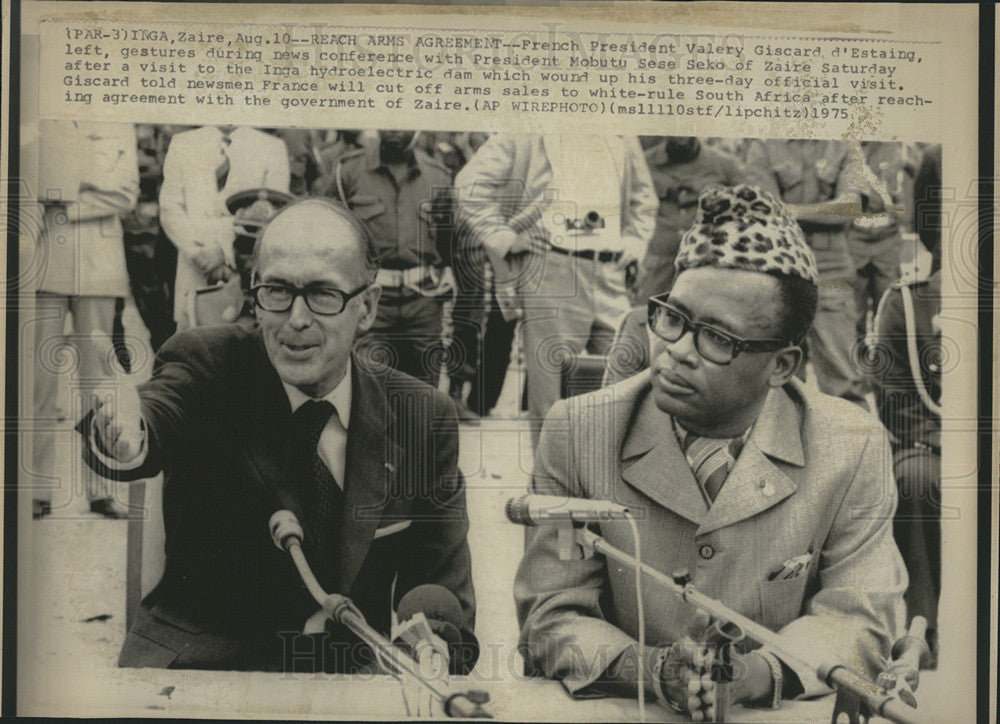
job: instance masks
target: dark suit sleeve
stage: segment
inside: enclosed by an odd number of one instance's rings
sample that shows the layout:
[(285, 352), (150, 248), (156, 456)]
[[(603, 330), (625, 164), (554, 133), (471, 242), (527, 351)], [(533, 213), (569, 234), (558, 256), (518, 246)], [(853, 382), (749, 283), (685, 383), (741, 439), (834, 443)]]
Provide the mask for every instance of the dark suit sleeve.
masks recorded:
[(201, 404), (206, 397), (206, 380), (210, 377), (213, 359), (201, 337), (191, 332), (176, 335), (165, 343), (155, 359), (151, 379), (139, 387), (142, 414), (147, 436), (147, 453), (142, 464), (132, 469), (116, 470), (108, 468), (94, 449), (91, 431), (93, 412), (88, 412), (75, 427), (84, 438), (83, 455), (86, 464), (97, 473), (112, 480), (131, 481), (152, 477), (162, 470), (163, 460), (177, 453), (177, 441), (196, 405)]
[(452, 673), (466, 674), (474, 666), (479, 654), (479, 647), (475, 635), (475, 599), (471, 569), (471, 555), (467, 540), (468, 520), (464, 477), (458, 467), (459, 442), (457, 416), (453, 402), (443, 395), (434, 393), (434, 418), (430, 426), (429, 442), (433, 455), (433, 468), (430, 472), (429, 495), (422, 519), (414, 522), (421, 529), (416, 539), (417, 548), (409, 558), (415, 564), (400, 572), (396, 588), (397, 601), (411, 589), (424, 584), (438, 584), (452, 591), (458, 599), (463, 612), (462, 645), (452, 649)]

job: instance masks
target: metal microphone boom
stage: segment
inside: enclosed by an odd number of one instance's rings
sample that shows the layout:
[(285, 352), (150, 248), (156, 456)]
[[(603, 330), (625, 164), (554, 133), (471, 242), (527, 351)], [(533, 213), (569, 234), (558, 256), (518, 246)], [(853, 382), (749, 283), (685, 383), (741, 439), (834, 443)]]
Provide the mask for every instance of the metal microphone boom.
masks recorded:
[(452, 693), (430, 681), (421, 674), (417, 662), (401, 651), (382, 635), (368, 625), (363, 615), (348, 597), (338, 594), (327, 594), (322, 588), (310, 568), (301, 547), (303, 531), (295, 515), (288, 510), (281, 510), (272, 515), (268, 525), (272, 538), (278, 548), (289, 552), (306, 587), (328, 618), (347, 627), (374, 651), (381, 667), (397, 677), (404, 674), (411, 676), (429, 691), (435, 700), (439, 702), (448, 716), (466, 718), (493, 718), (480, 705), (489, 699), (484, 692), (475, 691), (460, 693)]

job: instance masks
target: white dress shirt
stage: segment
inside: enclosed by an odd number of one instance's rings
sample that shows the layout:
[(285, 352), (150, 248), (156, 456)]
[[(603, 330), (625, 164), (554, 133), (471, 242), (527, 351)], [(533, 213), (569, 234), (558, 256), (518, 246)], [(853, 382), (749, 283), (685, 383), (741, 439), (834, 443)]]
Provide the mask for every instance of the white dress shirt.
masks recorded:
[[(345, 373), (339, 384), (329, 393), (320, 399), (328, 401), (334, 406), (335, 412), (330, 418), (320, 435), (318, 446), (318, 454), (331, 472), (339, 486), (343, 491), (346, 464), (347, 430), (349, 424), (351, 404), (351, 369), (349, 363)], [(282, 382), (289, 399), (293, 413), (306, 402), (311, 399), (294, 386)]]

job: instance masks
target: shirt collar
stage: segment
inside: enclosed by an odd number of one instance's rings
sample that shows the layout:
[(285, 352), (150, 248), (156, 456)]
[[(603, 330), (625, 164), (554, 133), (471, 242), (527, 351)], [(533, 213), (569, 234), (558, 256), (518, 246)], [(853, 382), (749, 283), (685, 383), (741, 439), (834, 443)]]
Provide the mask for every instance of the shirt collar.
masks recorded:
[[(334, 407), (341, 423), (345, 429), (349, 427), (349, 423), (351, 404), (351, 364), (348, 363), (344, 376), (335, 388), (320, 399), (330, 402)], [(304, 394), (297, 388), (282, 381), (283, 386), (289, 399), (293, 413), (303, 404), (311, 398)]]
[[(672, 418), (673, 425), (676, 436), (679, 443), (683, 444), (687, 437), (693, 434), (688, 431), (678, 422), (676, 418)], [(719, 438), (720, 442), (727, 440), (730, 441), (740, 439), (744, 445), (755, 427), (756, 422), (748, 427), (741, 435), (730, 438)], [(694, 436), (698, 438), (703, 436)]]

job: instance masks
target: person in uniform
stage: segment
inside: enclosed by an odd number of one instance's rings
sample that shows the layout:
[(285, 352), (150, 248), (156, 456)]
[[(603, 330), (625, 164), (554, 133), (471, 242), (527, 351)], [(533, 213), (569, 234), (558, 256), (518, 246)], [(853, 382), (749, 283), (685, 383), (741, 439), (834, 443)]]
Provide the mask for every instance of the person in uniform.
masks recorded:
[[(76, 382), (69, 387), (84, 402), (92, 392), (113, 377), (112, 340), (116, 299), (130, 295), (121, 217), (135, 207), (139, 189), (139, 179), (136, 136), (132, 124), (65, 121), (44, 121), (40, 125), (39, 199), (43, 206), (42, 227), (37, 242), (39, 273), (36, 281), (35, 314), (29, 319), (34, 332), (34, 408), (36, 431), (33, 440), (33, 472), (37, 479), (32, 510), (36, 518), (51, 513), (53, 486), (57, 485), (56, 468), (60, 426), (69, 415), (59, 400), (61, 369), (67, 347), (76, 360)], [(83, 469), (83, 486), (91, 511), (113, 518), (125, 517), (128, 511), (116, 500), (107, 481)], [(72, 335), (67, 338), (64, 333), (67, 312), (72, 317)]]
[[(712, 189), (701, 195), (696, 221), (682, 240), (672, 289), (648, 301), (648, 325), (655, 337), (651, 369), (606, 389), (556, 402), (549, 413), (535, 454), (531, 493), (612, 501), (633, 510), (644, 562), (660, 572), (688, 571), (693, 587), (782, 636), (784, 651), (742, 640), (736, 644), (732, 665), (744, 674), (732, 682), (732, 702), (775, 707), (784, 699), (828, 693), (811, 663), (840, 662), (867, 675), (878, 671), (903, 625), (906, 572), (891, 531), (896, 499), (887, 434), (875, 418), (854, 405), (807, 387), (795, 377), (818, 297), (816, 260), (794, 218), (774, 196), (743, 184), (732, 189)], [(692, 605), (664, 589), (645, 586), (645, 679), (639, 680), (638, 614), (634, 572), (596, 552), (590, 558), (562, 561), (557, 526), (539, 526), (531, 536), (515, 579), (514, 594), (521, 631), (519, 646), (531, 672), (559, 680), (574, 696), (601, 691), (621, 696), (647, 692), (698, 720), (707, 714), (697, 675), (704, 632)], [(608, 543), (629, 555), (636, 555), (630, 526), (610, 522), (599, 527)]]
[(288, 193), (290, 178), (288, 153), (283, 140), (252, 128), (227, 126), (205, 126), (176, 134), (172, 139), (163, 164), (163, 181), (160, 191), (160, 222), (166, 234), (178, 249), (177, 271), (174, 292), (174, 317), (181, 329), (191, 326), (190, 297), (197, 289), (222, 281), (227, 281), (236, 274), (236, 261), (233, 243), (236, 236), (232, 215), (226, 207), (226, 199), (238, 191), (263, 187)]
[(737, 158), (703, 143), (696, 137), (668, 136), (661, 142), (645, 151), (645, 158), (659, 202), (654, 233), (640, 266), (633, 299), (644, 308), (646, 298), (669, 290), (673, 277), (673, 264), (682, 235), (693, 222), (699, 194), (712, 185), (732, 186), (746, 181), (746, 171)]
[(447, 293), (454, 288), (450, 269), (453, 237), (451, 175), (447, 168), (417, 147), (415, 131), (379, 131), (379, 146), (368, 149), (361, 148), (340, 158), (331, 175), (317, 182), (315, 193), (335, 198), (347, 205), (371, 228), (379, 255), (380, 267), (378, 281), (383, 291), (376, 320), (361, 343), (367, 356), (437, 387), (443, 357), (442, 340), (442, 307)]
[(643, 257), (653, 229), (656, 204), (651, 178), (636, 137), (583, 134), (508, 135), (498, 133), (485, 143), (455, 179), (461, 217), (470, 230), (472, 243), (483, 246), (492, 265), (499, 304), (509, 320), (521, 310), (527, 381), (527, 399), (532, 441), (535, 445), (546, 413), (559, 396), (560, 362), (568, 354), (605, 353), (620, 319), (630, 309), (625, 283), (626, 269)]
[(865, 170), (863, 155), (858, 145), (839, 141), (797, 140), (754, 140), (749, 143), (745, 163), (752, 183), (782, 199), (791, 209), (815, 255), (820, 275), (819, 300), (815, 322), (807, 340), (808, 357), (820, 389), (828, 394), (848, 400), (865, 407), (866, 384), (861, 369), (854, 359), (856, 321), (854, 296), (851, 284), (856, 272), (848, 247), (845, 231), (848, 225), (865, 211), (873, 199), (869, 175)]
[(899, 504), (894, 521), (894, 535), (910, 575), (910, 584), (905, 595), (909, 616), (921, 615), (928, 620), (927, 637), (934, 660), (937, 654), (937, 625), (941, 578), (941, 334), (938, 321), (941, 310), (941, 197), (940, 145), (927, 153), (915, 180), (915, 228), (923, 245), (931, 252), (932, 265), (924, 277), (904, 277), (884, 293), (876, 317), (874, 360), (878, 412), (892, 437)]
[(866, 166), (873, 176), (872, 186), (881, 197), (882, 211), (857, 218), (847, 228), (847, 238), (856, 273), (851, 279), (854, 292), (858, 339), (865, 339), (868, 334), (875, 309), (890, 285), (900, 277), (901, 254), (903, 242), (902, 233), (910, 230), (909, 220), (912, 216), (912, 181), (917, 168), (914, 147), (898, 142), (862, 142)]

